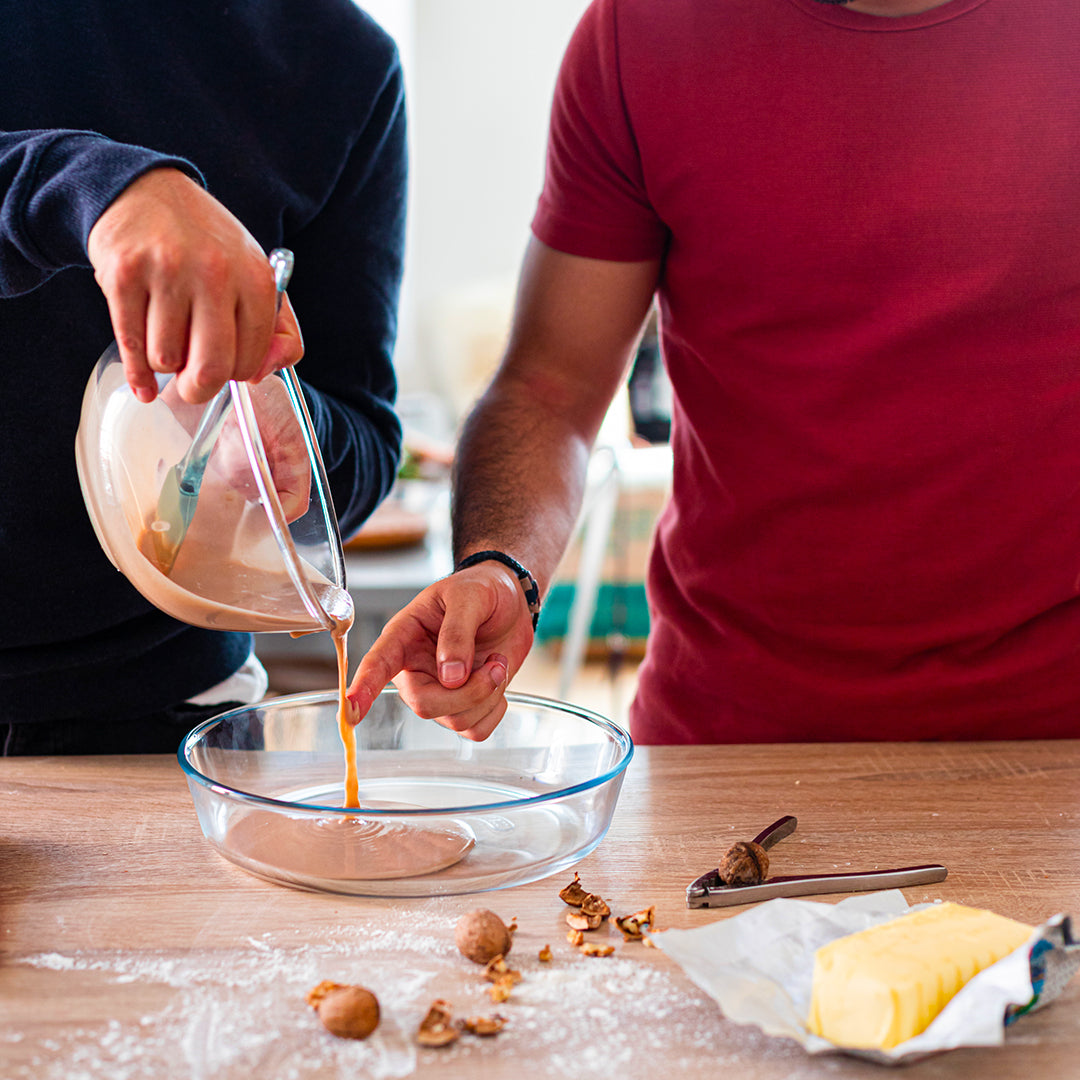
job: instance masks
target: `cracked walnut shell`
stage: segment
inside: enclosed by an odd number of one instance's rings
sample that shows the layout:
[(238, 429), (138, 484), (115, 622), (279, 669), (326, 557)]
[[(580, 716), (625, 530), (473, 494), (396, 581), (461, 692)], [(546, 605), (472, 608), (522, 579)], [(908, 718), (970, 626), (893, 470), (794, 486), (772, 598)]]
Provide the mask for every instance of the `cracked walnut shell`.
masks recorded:
[(585, 891), (581, 885), (579, 874), (575, 872), (572, 882), (563, 888), (559, 893), (560, 898), (566, 903), (573, 907), (580, 907), (585, 898), (591, 894)]
[(457, 1040), (461, 1032), (452, 1022), (449, 1003), (439, 998), (431, 1006), (419, 1026), (416, 1038), (421, 1045), (433, 1047), (445, 1046)]
[(650, 931), (655, 929), (655, 906), (650, 907), (629, 915), (615, 918), (614, 923), (623, 935), (624, 941), (644, 941), (644, 931), (647, 927)]
[(588, 957), (604, 957), (612, 955), (615, 951), (615, 946), (608, 944), (604, 944), (597, 942), (585, 942), (579, 947), (579, 951), (584, 955)]
[(602, 917), (598, 914), (585, 914), (583, 910), (579, 912), (568, 912), (565, 917), (565, 921), (571, 929), (581, 931), (598, 929), (602, 922)]
[(498, 1013), (491, 1016), (481, 1016), (466, 1018), (461, 1023), (463, 1030), (479, 1036), (491, 1036), (497, 1034), (507, 1023), (507, 1019)]
[(602, 920), (608, 917), (611, 912), (610, 907), (602, 897), (594, 894), (588, 894), (582, 902), (581, 909), (582, 913), (588, 916), (598, 916)]
[(492, 959), (485, 968), (484, 976), (490, 982), (507, 982), (512, 985), (520, 981), (522, 977), (520, 971), (509, 968), (503, 956), (499, 955)]

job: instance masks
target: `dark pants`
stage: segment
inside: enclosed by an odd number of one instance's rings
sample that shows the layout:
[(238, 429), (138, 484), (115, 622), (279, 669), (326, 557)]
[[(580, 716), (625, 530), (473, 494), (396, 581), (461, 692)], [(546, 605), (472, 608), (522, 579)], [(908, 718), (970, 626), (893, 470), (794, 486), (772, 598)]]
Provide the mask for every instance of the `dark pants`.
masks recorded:
[(0, 723), (0, 756), (43, 756), (89, 754), (175, 753), (189, 731), (205, 720), (237, 707), (239, 703), (222, 703), (208, 706), (181, 704), (141, 717), (119, 721), (102, 718), (15, 723)]

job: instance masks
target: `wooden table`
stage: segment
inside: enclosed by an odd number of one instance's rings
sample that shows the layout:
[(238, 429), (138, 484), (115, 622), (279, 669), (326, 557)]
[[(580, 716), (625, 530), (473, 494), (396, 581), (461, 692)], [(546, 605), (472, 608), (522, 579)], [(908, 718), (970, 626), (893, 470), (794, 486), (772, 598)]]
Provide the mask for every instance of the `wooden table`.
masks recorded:
[[(661, 950), (623, 944), (607, 959), (585, 959), (567, 945), (558, 890), (570, 875), (490, 894), (414, 901), (362, 900), (288, 890), (247, 875), (218, 857), (201, 837), (182, 774), (172, 758), (133, 757), (0, 760), (0, 1076), (5, 1080), (107, 1077), (111, 1080), (400, 1076), (690, 1078), (724, 1076), (794, 1080), (883, 1076), (879, 1068), (844, 1056), (808, 1057), (795, 1043), (732, 1024)], [(1062, 910), (1080, 916), (1080, 742), (639, 749), (630, 768), (612, 828), (597, 850), (578, 866), (583, 883), (625, 912), (655, 903), (661, 927), (694, 927), (741, 910), (687, 910), (684, 888), (735, 839), (748, 837), (785, 812), (799, 816), (799, 831), (773, 850), (775, 873), (824, 872), (942, 861), (950, 869), (947, 882), (906, 892), (909, 903), (941, 898), (989, 908), (1034, 923)], [(1080, 1076), (1080, 982), (1077, 978), (1056, 1003), (1013, 1026), (1003, 1049), (954, 1051), (908, 1067), (904, 1079), (1064, 1077)], [(525, 977), (508, 1003), (492, 1007), (479, 972), (452, 947), (453, 927), (463, 911), (484, 905), (520, 922), (512, 956)], [(323, 978), (364, 983), (380, 996), (385, 1019), (367, 1043), (345, 1042), (324, 1032), (302, 1000), (305, 990)], [(418, 1049), (412, 1039), (418, 1018), (436, 996), (450, 1000), (459, 1016), (500, 1010), (510, 1025), (493, 1039), (464, 1038), (444, 1050)], [(541, 965), (536, 952), (550, 941), (555, 958)]]

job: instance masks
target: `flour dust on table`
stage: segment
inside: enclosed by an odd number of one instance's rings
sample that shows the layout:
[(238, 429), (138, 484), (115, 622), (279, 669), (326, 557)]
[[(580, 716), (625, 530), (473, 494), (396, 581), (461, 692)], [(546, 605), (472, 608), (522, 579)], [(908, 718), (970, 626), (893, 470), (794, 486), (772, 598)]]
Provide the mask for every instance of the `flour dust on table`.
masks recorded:
[[(329, 928), (323, 946), (303, 945), (300, 930), (248, 938), (248, 948), (224, 957), (214, 949), (153, 953), (130, 951), (47, 953), (22, 958), (18, 963), (77, 977), (98, 977), (108, 984), (127, 983), (152, 1001), (151, 989), (164, 993), (165, 1003), (133, 1023), (74, 1024), (58, 1029), (28, 1054), (10, 1080), (235, 1080), (262, 1074), (280, 1080), (392, 1080), (440, 1063), (483, 1069), (485, 1062), (529, 1060), (530, 1076), (555, 1078), (581, 1074), (601, 1078), (633, 1075), (633, 1063), (646, 1050), (661, 1053), (675, 1071), (686, 1056), (712, 1046), (717, 1067), (746, 1053), (790, 1060), (792, 1076), (805, 1060), (798, 1048), (724, 1021), (713, 1003), (641, 945), (625, 946), (612, 958), (586, 959), (567, 946), (553, 943), (554, 960), (543, 964), (528, 933), (517, 933), (515, 965), (524, 975), (509, 1001), (498, 1007), (508, 1022), (496, 1038), (461, 1040), (443, 1049), (424, 1049), (414, 1042), (420, 1021), (434, 998), (449, 998), (458, 1016), (491, 1012), (486, 983), (465, 963), (454, 945), (454, 917), (429, 905), (380, 910), (378, 922)], [(304, 999), (308, 989), (323, 979), (353, 982), (360, 976), (379, 999), (383, 1020), (366, 1041), (339, 1040), (325, 1032)]]

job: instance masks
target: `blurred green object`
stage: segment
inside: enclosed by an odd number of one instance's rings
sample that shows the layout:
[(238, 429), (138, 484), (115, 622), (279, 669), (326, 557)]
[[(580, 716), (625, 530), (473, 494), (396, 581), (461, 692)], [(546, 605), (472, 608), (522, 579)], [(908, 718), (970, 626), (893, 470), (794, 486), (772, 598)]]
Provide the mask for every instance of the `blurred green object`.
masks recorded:
[(421, 464), (421, 459), (411, 450), (407, 447), (404, 447), (402, 459), (397, 472), (398, 479), (407, 480), (419, 479), (422, 477)]
[[(599, 587), (595, 611), (589, 628), (588, 639), (603, 642), (612, 634), (620, 634), (629, 640), (644, 640), (648, 635), (650, 625), (644, 583), (636, 582), (625, 584), (602, 583)], [(537, 640), (557, 640), (566, 636), (569, 626), (569, 618), (576, 587), (571, 583), (557, 583), (552, 586), (544, 600), (536, 633)]]

